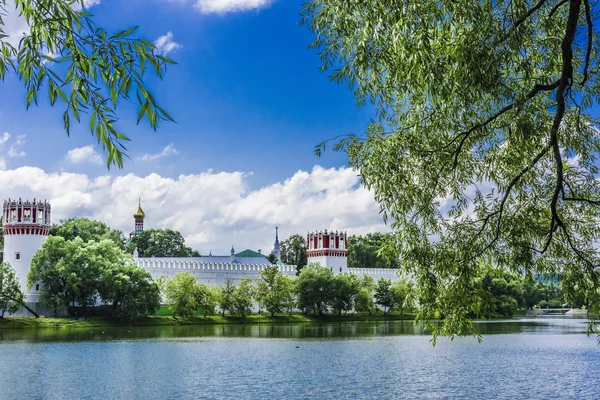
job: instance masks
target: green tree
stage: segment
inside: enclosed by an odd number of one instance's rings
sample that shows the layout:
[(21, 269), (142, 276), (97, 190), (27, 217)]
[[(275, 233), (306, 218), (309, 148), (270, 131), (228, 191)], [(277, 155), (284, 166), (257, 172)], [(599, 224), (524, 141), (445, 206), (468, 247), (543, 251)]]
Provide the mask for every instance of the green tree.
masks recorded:
[[(42, 91), (46, 91), (51, 105), (61, 102), (65, 104), (63, 116), (64, 128), (70, 133), (72, 118), (78, 122), (89, 115), (89, 129), (107, 152), (107, 164), (122, 167), (123, 142), (129, 140), (118, 128), (117, 106), (123, 100), (137, 104), (137, 120), (146, 119), (155, 130), (160, 120), (172, 120), (171, 116), (157, 104), (143, 78), (152, 70), (161, 79), (166, 71), (166, 65), (173, 62), (158, 54), (153, 44), (148, 41), (132, 37), (137, 27), (109, 34), (94, 22), (92, 15), (83, 10), (84, 0), (14, 0), (15, 12), (22, 15), (28, 26), (28, 32), (22, 35), (18, 45), (12, 45), (4, 31), (4, 22), (0, 20), (0, 80), (8, 73), (14, 72), (24, 84), (27, 92), (27, 107), (38, 102), (38, 96)], [(7, 11), (7, 0), (1, 0), (0, 11), (4, 16)]]
[(181, 272), (174, 275), (171, 279), (167, 280), (165, 287), (165, 296), (168, 306), (176, 317), (188, 318), (192, 318), (195, 314), (200, 305), (201, 292), (196, 282), (196, 278), (189, 272)]
[(233, 296), (233, 301), (231, 309), (232, 313), (238, 317), (244, 318), (250, 314), (252, 310), (252, 300), (254, 296), (254, 287), (252, 283), (252, 279), (248, 277), (243, 277), (238, 284), (235, 288)]
[(295, 285), (296, 281), (294, 277), (289, 277), (291, 276), (283, 275), (281, 282), (281, 292), (284, 293), (283, 300), (283, 308), (291, 315), (293, 310), (296, 305), (295, 289)]
[(477, 317), (481, 316), (485, 317), (506, 316), (512, 316), (514, 312), (518, 307), (518, 300), (523, 297), (522, 277), (502, 268), (485, 267), (482, 271), (480, 278), (476, 280), (476, 286), (481, 288), (482, 292), (480, 296), (483, 301)]
[(313, 312), (321, 315), (327, 311), (328, 305), (331, 301), (334, 276), (331, 270), (322, 266), (318, 263), (311, 263), (302, 269), (295, 282), (295, 289), (297, 297), (298, 307), (308, 313)]
[(296, 265), (297, 273), (299, 274), (303, 267), (307, 265), (306, 246), (306, 239), (302, 235), (294, 234), (287, 239), (282, 241), (280, 245), (281, 247), (281, 259), (284, 264), (289, 265)]
[(520, 305), (526, 310), (531, 310), (534, 306), (538, 304), (542, 297), (543, 284), (529, 276), (523, 279), (521, 292), (522, 294)]
[(273, 316), (275, 313), (279, 313), (285, 310), (290, 298), (291, 287), (277, 266), (268, 266), (260, 272), (259, 278), (256, 280), (255, 287), (255, 296), (258, 304)]
[(112, 316), (118, 319), (131, 321), (141, 316), (147, 316), (156, 313), (160, 307), (161, 298), (159, 285), (153, 281), (149, 272), (129, 262), (125, 264), (117, 263), (113, 264), (102, 270), (99, 285), (99, 294), (102, 300), (106, 304), (110, 304), (112, 308)]
[(224, 287), (219, 288), (217, 302), (221, 311), (223, 317), (227, 311), (230, 313), (233, 311), (236, 291), (235, 285), (231, 284), (229, 279)]
[(340, 273), (333, 278), (330, 303), (332, 309), (340, 315), (345, 311), (347, 312), (353, 310), (358, 296), (360, 292), (361, 282), (354, 274), (350, 274)]
[(272, 264), (275, 264), (277, 261), (277, 256), (275, 254), (271, 253), (266, 257), (268, 261)]
[[(469, 319), (478, 300), (473, 295), (480, 260), (532, 274), (562, 272), (567, 284), (592, 293), (597, 287), (597, 267), (600, 263), (597, 239), (600, 235), (600, 185), (597, 162), (600, 151), (599, 121), (592, 111), (599, 101), (600, 82), (597, 61), (599, 48), (597, 16), (600, 4), (589, 0), (415, 1), (364, 1), (312, 0), (305, 3), (302, 21), (315, 36), (312, 47), (319, 51), (324, 71), (332, 67), (331, 80), (349, 85), (359, 105), (373, 104), (373, 121), (362, 134), (345, 136), (334, 148), (347, 152), (350, 166), (356, 169), (364, 186), (374, 192), (385, 221), (391, 221), (394, 239), (386, 251), (401, 260), (403, 269), (414, 277), (421, 302), (419, 319), (433, 322), (427, 325), (434, 334), (468, 334), (476, 332)], [(326, 142), (316, 148), (319, 154)]]
[(362, 275), (364, 276), (360, 279), (361, 287), (362, 288), (368, 290), (371, 294), (375, 289), (376, 285), (375, 281), (373, 277), (369, 275)]
[(545, 282), (542, 286), (541, 295), (541, 299), (538, 305), (541, 308), (557, 308), (562, 307), (563, 303), (565, 302), (563, 292), (561, 287), (557, 282), (556, 284), (551, 280)]
[(215, 314), (216, 309), (218, 300), (218, 291), (216, 287), (202, 283), (198, 283), (198, 301), (199, 307), (204, 310), (204, 317)]
[(79, 236), (86, 243), (91, 240), (98, 241), (98, 242), (104, 239), (109, 239), (122, 249), (124, 248), (124, 238), (122, 232), (117, 230), (112, 229), (100, 221), (90, 220), (86, 218), (70, 218), (65, 220), (61, 220), (59, 224), (54, 224), (50, 229), (49, 234), (53, 236), (59, 236), (67, 240), (72, 240)]
[(49, 236), (45, 241), (41, 248), (36, 252), (32, 258), (30, 269), (27, 279), (29, 289), (33, 287), (37, 282), (41, 283), (40, 302), (46, 306), (52, 308), (56, 316), (58, 308), (62, 305), (68, 307), (70, 302), (74, 300), (73, 295), (70, 291), (68, 278), (70, 274), (67, 259), (72, 256), (73, 249), (63, 237), (59, 236)]
[(0, 265), (0, 318), (4, 318), (5, 313), (14, 314), (24, 302), (24, 295), (21, 289), (15, 272), (9, 264), (3, 261)]
[(180, 232), (169, 229), (150, 229), (131, 239), (127, 249), (130, 254), (137, 248), (139, 257), (194, 257), (199, 256), (198, 252), (185, 245), (185, 241)]
[(398, 268), (398, 261), (391, 261), (386, 259), (380, 254), (391, 235), (386, 233), (370, 233), (364, 236), (359, 236), (353, 235), (348, 238), (348, 268)]
[(72, 240), (66, 240), (59, 236), (50, 236), (33, 256), (27, 280), (30, 288), (39, 281), (41, 285), (41, 299), (43, 303), (56, 309), (59, 304), (59, 300), (67, 307), (77, 304), (83, 308), (83, 314), (86, 315), (88, 306), (95, 304), (99, 297), (99, 292), (101, 285), (102, 272), (123, 267), (128, 257), (115, 242), (109, 239), (104, 239), (98, 242), (91, 240), (86, 243), (79, 236)]
[(121, 249), (111, 240), (105, 239), (99, 242), (91, 241), (85, 243), (81, 238), (77, 237), (73, 240), (68, 242), (72, 252), (66, 259), (68, 275), (67, 280), (74, 299), (83, 308), (83, 315), (87, 315), (87, 310), (88, 306), (94, 306), (99, 298), (100, 280), (103, 271), (123, 266), (125, 259), (125, 255)]
[(390, 289), (390, 295), (392, 304), (392, 308), (399, 310), (401, 315), (403, 314), (405, 310), (412, 311), (415, 306), (415, 301), (414, 290), (412, 282), (406, 279), (399, 279), (393, 283)]
[(368, 312), (370, 316), (374, 308), (373, 297), (371, 291), (363, 287), (360, 290), (356, 299), (355, 310), (359, 312)]
[(384, 308), (384, 313), (387, 314), (390, 310), (393, 304), (391, 293), (391, 281), (384, 278), (380, 278), (377, 283), (375, 290), (375, 294), (374, 295), (376, 304)]

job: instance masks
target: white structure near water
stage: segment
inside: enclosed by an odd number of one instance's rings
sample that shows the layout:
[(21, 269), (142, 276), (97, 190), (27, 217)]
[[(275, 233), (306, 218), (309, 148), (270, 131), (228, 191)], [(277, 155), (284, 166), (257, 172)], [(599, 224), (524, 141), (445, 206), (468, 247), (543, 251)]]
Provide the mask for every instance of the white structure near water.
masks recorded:
[[(134, 262), (139, 266), (149, 271), (154, 278), (161, 276), (171, 277), (180, 272), (188, 272), (195, 276), (201, 282), (224, 287), (228, 283), (236, 285), (244, 277), (255, 278), (267, 267), (272, 265), (265, 256), (258, 251), (246, 250), (236, 254), (233, 245), (229, 256), (213, 256), (182, 258), (140, 258), (136, 249), (134, 253)], [(347, 234), (343, 232), (325, 230), (307, 234), (306, 242), (307, 256), (307, 263), (318, 263), (331, 270), (334, 274), (343, 273), (353, 273), (360, 277), (370, 275), (376, 280), (382, 277), (387, 279), (396, 280), (397, 276), (395, 269), (347, 268), (348, 251), (347, 246)], [(131, 232), (131, 236), (143, 233), (143, 212), (139, 206), (134, 216), (135, 224), (135, 230)], [(278, 261), (276, 265), (282, 274), (295, 277), (297, 271), (296, 265), (286, 265)], [(278, 237), (278, 227), (276, 231), (274, 246), (272, 253), (279, 259), (280, 251), (280, 245)]]
[[(27, 276), (33, 255), (41, 247), (48, 235), (51, 224), (51, 206), (47, 201), (9, 200), (4, 201), (3, 213), (4, 229), (4, 261), (8, 262), (15, 270), (22, 288), (25, 292), (27, 305), (41, 314), (49, 315), (49, 311), (39, 304), (40, 285), (36, 284), (31, 288), (27, 288)], [(189, 272), (196, 277), (198, 281), (219, 286), (238, 283), (244, 277), (256, 278), (266, 267), (273, 265), (261, 251), (245, 250), (236, 254), (233, 245), (228, 256), (209, 256), (184, 258), (178, 257), (163, 258), (153, 257), (149, 258), (139, 257), (137, 248), (134, 252), (133, 260), (136, 265), (147, 270), (155, 278), (162, 276), (171, 277), (180, 272)], [(347, 234), (343, 232), (325, 230), (307, 234), (306, 243), (308, 263), (318, 263), (335, 273), (353, 273), (360, 277), (370, 275), (376, 280), (382, 278), (397, 280), (396, 269), (347, 268), (348, 251), (347, 246)], [(279, 261), (280, 246), (277, 227), (273, 252), (278, 260), (276, 265), (283, 274), (294, 277), (297, 271), (295, 265), (286, 265)], [(134, 215), (134, 229), (130, 234), (130, 239), (142, 233), (145, 214), (138, 203), (138, 208)], [(29, 315), (21, 310), (15, 315)]]
[[(4, 240), (3, 261), (8, 262), (15, 271), (21, 287), (26, 294), (25, 301), (29, 307), (39, 312), (44, 312), (43, 308), (39, 304), (39, 294), (40, 286), (36, 285), (27, 291), (27, 276), (33, 255), (42, 246), (48, 235), (51, 224), (51, 205), (45, 201), (13, 200), (9, 199), (4, 201), (3, 208), (3, 226)], [(16, 315), (28, 315), (20, 310)]]

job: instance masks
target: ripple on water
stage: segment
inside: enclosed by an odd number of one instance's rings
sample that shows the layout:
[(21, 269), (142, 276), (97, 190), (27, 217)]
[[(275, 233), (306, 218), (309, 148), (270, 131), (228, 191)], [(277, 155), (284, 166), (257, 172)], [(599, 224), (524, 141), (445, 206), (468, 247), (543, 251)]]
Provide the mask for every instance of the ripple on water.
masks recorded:
[(463, 338), (452, 341), (442, 339), (433, 348), (427, 335), (412, 334), (414, 327), (408, 323), (376, 324), (351, 324), (297, 328), (283, 327), (235, 330), (211, 327), (207, 332), (203, 330), (179, 332), (171, 330), (141, 333), (135, 330), (120, 338), (114, 331), (100, 338), (17, 340), (0, 340), (0, 399), (65, 398), (113, 399), (146, 398), (225, 398), (343, 399), (450, 398), (505, 399), (600, 398), (597, 383), (600, 379), (600, 350), (594, 339), (585, 336), (585, 320), (546, 321), (536, 320), (489, 322), (482, 331), (487, 332), (481, 345), (474, 338)]

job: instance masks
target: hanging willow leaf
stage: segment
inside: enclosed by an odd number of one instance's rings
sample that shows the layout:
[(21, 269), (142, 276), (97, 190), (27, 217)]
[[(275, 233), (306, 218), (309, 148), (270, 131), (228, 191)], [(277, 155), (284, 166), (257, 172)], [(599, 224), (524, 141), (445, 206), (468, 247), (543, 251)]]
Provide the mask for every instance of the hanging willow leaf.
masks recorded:
[(7, 70), (13, 69), (24, 83), (27, 93), (26, 105), (37, 104), (37, 93), (47, 89), (50, 103), (54, 105), (59, 98), (66, 105), (63, 119), (65, 130), (70, 133), (70, 115), (79, 121), (85, 115), (89, 115), (89, 129), (108, 154), (108, 166), (115, 165), (122, 169), (122, 140), (128, 140), (124, 134), (118, 132), (114, 124), (118, 122), (117, 109), (120, 99), (127, 99), (133, 87), (139, 95), (138, 123), (145, 117), (155, 131), (161, 121), (173, 121), (172, 117), (155, 101), (144, 80), (147, 65), (151, 66), (151, 72), (159, 78), (164, 76), (166, 65), (174, 63), (157, 53), (152, 43), (132, 36), (138, 27), (133, 27), (110, 36), (94, 23), (92, 15), (84, 11), (77, 11), (72, 8), (75, 3), (84, 6), (84, 1), (62, 0), (14, 0), (16, 10), (7, 10), (6, 0), (0, 0), (0, 15), (10, 12), (21, 14), (29, 26), (29, 32), (24, 35), (16, 47), (10, 44), (3, 30), (3, 22), (0, 18), (0, 79), (4, 79)]
[[(585, 297), (590, 313), (598, 314), (600, 302), (600, 182), (599, 177), (600, 141), (598, 112), (600, 85), (598, 25), (600, 2), (588, 0), (354, 0), (311, 0), (304, 5), (302, 22), (315, 36), (311, 47), (318, 50), (323, 70), (331, 71), (332, 81), (346, 84), (353, 92), (358, 105), (370, 104), (374, 119), (362, 136), (350, 135), (335, 148), (347, 153), (350, 165), (360, 173), (361, 183), (374, 192), (383, 216), (395, 233), (387, 249), (390, 257), (400, 258), (402, 269), (413, 277), (419, 292), (420, 317), (436, 335), (477, 334), (471, 319), (480, 315), (474, 279), (490, 264), (531, 276), (546, 274), (558, 277), (567, 296), (576, 292)], [(314, 149), (318, 155), (325, 149), (325, 141)]]

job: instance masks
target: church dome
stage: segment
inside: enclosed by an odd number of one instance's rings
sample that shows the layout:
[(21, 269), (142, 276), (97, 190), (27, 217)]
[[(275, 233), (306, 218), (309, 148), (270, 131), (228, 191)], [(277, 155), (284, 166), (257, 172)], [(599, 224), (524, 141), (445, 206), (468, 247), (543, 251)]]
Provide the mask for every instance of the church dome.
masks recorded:
[(133, 214), (134, 218), (139, 218), (143, 219), (145, 217), (145, 213), (143, 211), (140, 204), (139, 206), (138, 204), (138, 208), (137, 211)]

